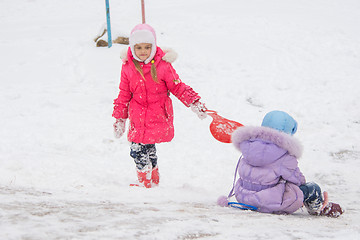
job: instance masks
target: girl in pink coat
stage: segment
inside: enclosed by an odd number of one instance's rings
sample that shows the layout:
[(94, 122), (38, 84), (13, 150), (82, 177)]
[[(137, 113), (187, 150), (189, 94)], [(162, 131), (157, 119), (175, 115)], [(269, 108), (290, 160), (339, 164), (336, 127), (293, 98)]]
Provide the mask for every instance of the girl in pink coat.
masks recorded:
[(157, 164), (156, 148), (154, 144), (164, 142), (169, 142), (174, 138), (173, 109), (170, 93), (176, 96), (185, 106), (189, 107), (202, 119), (206, 117), (205, 106), (200, 101), (200, 96), (189, 86), (183, 83), (174, 69), (171, 64), (175, 57), (173, 52), (166, 52), (156, 46), (156, 35), (154, 30), (149, 24), (138, 24), (131, 32), (129, 40), (130, 46), (124, 59), (121, 72), (120, 91), (118, 96), (114, 101), (114, 110), (112, 116), (116, 118), (114, 126), (115, 137), (120, 138), (125, 131), (125, 127), (126, 119), (130, 118), (129, 124), (128, 139), (131, 143), (130, 154), (134, 159), (136, 166), (139, 183), (147, 188), (149, 188), (159, 183), (159, 172)]

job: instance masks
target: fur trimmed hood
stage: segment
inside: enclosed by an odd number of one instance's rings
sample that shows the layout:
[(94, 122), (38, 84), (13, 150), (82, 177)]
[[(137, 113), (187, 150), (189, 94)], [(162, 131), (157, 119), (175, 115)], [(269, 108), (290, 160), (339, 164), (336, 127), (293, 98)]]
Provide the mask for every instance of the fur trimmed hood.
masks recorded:
[(263, 140), (261, 141), (272, 143), (285, 150), (291, 155), (296, 156), (294, 157), (299, 158), (302, 156), (303, 148), (300, 142), (294, 137), (290, 135), (271, 128), (265, 127), (261, 127), (245, 126), (237, 129), (232, 135), (232, 141), (234, 145), (237, 149), (241, 151), (241, 147), (240, 144), (245, 141), (250, 140)]
[[(163, 60), (167, 62), (172, 63), (176, 60), (178, 55), (173, 49), (169, 48), (165, 48), (161, 50), (166, 54), (162, 57), (162, 61)], [(120, 58), (122, 59), (123, 63), (126, 63), (128, 61), (128, 57), (127, 55), (130, 47), (128, 48), (124, 48), (120, 53)]]

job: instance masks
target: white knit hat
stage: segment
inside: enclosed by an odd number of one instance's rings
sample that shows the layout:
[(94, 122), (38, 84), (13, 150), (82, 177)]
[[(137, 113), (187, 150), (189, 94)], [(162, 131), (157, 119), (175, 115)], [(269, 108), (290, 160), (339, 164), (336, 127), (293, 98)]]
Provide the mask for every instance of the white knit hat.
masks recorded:
[(156, 36), (155, 31), (150, 25), (146, 24), (137, 24), (131, 32), (130, 36), (129, 41), (130, 46), (133, 57), (138, 61), (143, 62), (136, 56), (135, 52), (134, 47), (137, 44), (144, 43), (148, 43), (152, 44), (152, 47), (150, 55), (144, 62), (146, 64), (150, 62), (153, 58), (155, 55), (157, 49), (156, 40)]

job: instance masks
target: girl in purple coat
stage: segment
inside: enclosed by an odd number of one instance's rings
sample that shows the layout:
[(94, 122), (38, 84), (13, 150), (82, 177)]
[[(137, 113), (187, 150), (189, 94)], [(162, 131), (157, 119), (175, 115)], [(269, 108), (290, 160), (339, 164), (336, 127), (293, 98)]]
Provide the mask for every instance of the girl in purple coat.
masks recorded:
[(338, 204), (328, 202), (328, 195), (324, 191), (324, 199), (322, 195), (320, 187), (315, 183), (306, 183), (305, 177), (299, 169), (297, 159), (301, 157), (302, 153), (302, 146), (298, 140), (292, 136), (297, 131), (297, 123), (291, 116), (284, 112), (280, 111), (271, 111), (264, 118), (261, 127), (242, 127), (236, 130), (232, 136), (232, 141), (236, 148), (242, 152), (242, 156), (239, 161), (237, 169), (239, 177), (233, 189), (230, 193), (228, 197), (220, 197), (218, 201), (219, 206), (228, 206), (228, 198), (234, 195), (238, 202), (246, 204), (256, 208), (258, 212), (281, 214), (289, 214), (295, 212), (304, 205), (309, 213), (313, 215), (324, 215), (333, 217), (337, 217), (344, 212)]
[(130, 46), (127, 52), (123, 58), (123, 63), (121, 71), (120, 91), (118, 96), (114, 101), (114, 106), (113, 117), (117, 120), (114, 124), (114, 129), (115, 137), (119, 138), (125, 133), (125, 128), (126, 120), (129, 119), (129, 124), (128, 139), (131, 143), (130, 154), (135, 161), (139, 183), (138, 185), (150, 188), (155, 185), (159, 184), (159, 171), (155, 143), (169, 142), (174, 138), (173, 111), (172, 101), (169, 94), (176, 96), (186, 107), (190, 107), (198, 116), (201, 120), (206, 117), (205, 108), (204, 104), (200, 102), (200, 96), (189, 86), (182, 82), (171, 64), (176, 58), (175, 52), (166, 52), (156, 45), (156, 36), (155, 31), (149, 24), (140, 24), (135, 26), (130, 35), (129, 40)]

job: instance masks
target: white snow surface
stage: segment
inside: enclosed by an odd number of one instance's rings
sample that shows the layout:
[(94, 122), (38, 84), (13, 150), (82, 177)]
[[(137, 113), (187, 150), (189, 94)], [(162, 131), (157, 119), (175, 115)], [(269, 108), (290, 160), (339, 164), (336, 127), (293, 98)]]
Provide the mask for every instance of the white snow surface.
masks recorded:
[[(291, 215), (273, 215), (216, 206), (216, 201), (219, 196), (228, 194), (232, 186), (235, 167), (240, 154), (231, 144), (220, 143), (213, 138), (209, 131), (210, 117), (202, 121), (173, 96), (176, 135), (172, 142), (157, 145), (161, 178), (159, 186), (151, 189), (128, 187), (136, 180), (135, 165), (129, 154), (129, 144), (126, 137), (116, 140), (113, 136), (112, 119), (113, 99), (117, 97), (121, 65), (120, 52), (128, 46), (115, 44), (110, 48), (96, 48), (93, 39), (106, 21), (104, 0), (28, 0), (4, 1), (0, 1), (0, 64), (1, 68), (0, 111), (0, 239), (222, 239), (358, 239), (360, 235), (360, 192), (359, 188), (360, 126), (360, 0), (305, 0), (301, 1), (279, 0), (158, 0), (146, 1), (146, 22), (156, 28), (159, 46), (172, 48), (180, 55), (173, 65), (184, 82), (193, 87), (201, 96), (206, 106), (227, 118), (249, 125), (259, 126), (267, 111), (282, 110), (291, 114), (300, 124), (296, 136), (304, 145), (304, 154), (298, 163), (307, 180), (316, 182), (329, 193), (330, 201), (339, 203), (347, 211), (337, 219), (309, 216), (303, 208)], [(119, 33), (127, 36), (131, 29), (141, 21), (140, 0), (118, 0), (109, 2), (114, 39)]]

